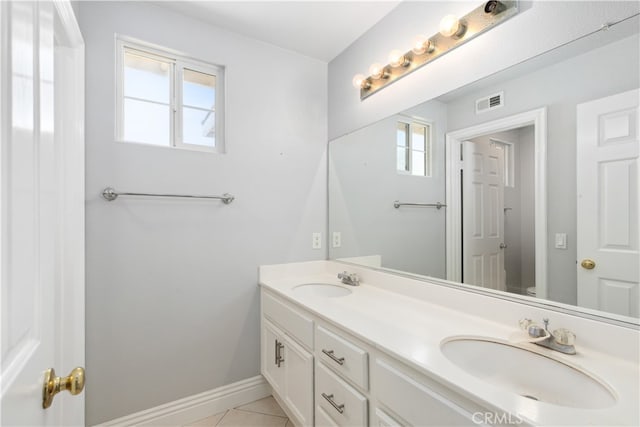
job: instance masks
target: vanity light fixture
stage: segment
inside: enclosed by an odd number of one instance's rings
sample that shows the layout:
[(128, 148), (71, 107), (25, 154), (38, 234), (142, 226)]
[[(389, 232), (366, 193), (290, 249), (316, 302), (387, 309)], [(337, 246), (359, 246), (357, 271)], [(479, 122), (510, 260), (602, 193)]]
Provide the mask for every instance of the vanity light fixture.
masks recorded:
[(367, 77), (362, 74), (358, 74), (353, 77), (353, 78), (352, 82), (353, 86), (359, 89), (367, 89), (370, 87), (370, 83), (367, 79)]
[(431, 53), (435, 49), (435, 45), (427, 36), (420, 35), (415, 38), (414, 43), (412, 48), (412, 52), (416, 55), (422, 55), (426, 53)]
[(373, 63), (370, 67), (369, 69), (370, 77), (377, 80), (380, 79), (385, 79), (389, 77), (389, 73), (386, 68), (386, 67), (379, 63)]
[(446, 37), (450, 37), (459, 38), (463, 36), (466, 30), (466, 26), (454, 15), (446, 15), (440, 22), (439, 33)]
[(430, 37), (422, 35), (417, 36), (411, 49), (404, 53), (399, 50), (393, 50), (389, 55), (387, 64), (373, 63), (369, 69), (369, 75), (365, 76), (361, 74), (354, 76), (352, 82), (355, 87), (360, 90), (361, 101), (397, 80), (445, 54), (453, 49), (512, 17), (518, 12), (518, 0), (491, 0), (484, 3), (464, 16), (459, 18), (454, 15), (447, 15), (441, 20), (439, 32)]
[(409, 66), (410, 62), (402, 51), (398, 50), (392, 50), (388, 57), (389, 65), (393, 68), (400, 67), (404, 67)]

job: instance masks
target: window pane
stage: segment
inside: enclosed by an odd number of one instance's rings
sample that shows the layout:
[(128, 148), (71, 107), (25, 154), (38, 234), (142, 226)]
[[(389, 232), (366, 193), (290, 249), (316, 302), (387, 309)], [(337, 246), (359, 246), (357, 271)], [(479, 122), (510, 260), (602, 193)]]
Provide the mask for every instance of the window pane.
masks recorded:
[(401, 147), (397, 147), (397, 170), (400, 171), (409, 171), (408, 156), (409, 151), (406, 149)]
[(418, 151), (413, 151), (411, 161), (411, 171), (412, 175), (421, 176), (425, 176), (425, 153)]
[(215, 94), (216, 76), (194, 71), (187, 69), (183, 69), (183, 105), (188, 106), (197, 107), (209, 110), (215, 110)]
[(215, 113), (212, 111), (203, 111), (199, 109), (184, 107), (183, 110), (183, 143), (211, 147), (215, 147)]
[(133, 53), (129, 51), (125, 51), (124, 56), (124, 96), (145, 99), (168, 104), (170, 97), (170, 76), (172, 63), (168, 61), (162, 61), (144, 57)]
[(406, 147), (408, 142), (408, 137), (407, 139), (409, 124), (400, 122), (398, 122), (397, 125), (397, 146), (400, 147)]
[(164, 105), (148, 102), (129, 99), (124, 99), (124, 140), (127, 141), (166, 146), (170, 146), (170, 110), (168, 105)]
[(414, 124), (412, 128), (411, 149), (416, 150), (425, 151), (426, 145), (426, 127), (421, 125)]

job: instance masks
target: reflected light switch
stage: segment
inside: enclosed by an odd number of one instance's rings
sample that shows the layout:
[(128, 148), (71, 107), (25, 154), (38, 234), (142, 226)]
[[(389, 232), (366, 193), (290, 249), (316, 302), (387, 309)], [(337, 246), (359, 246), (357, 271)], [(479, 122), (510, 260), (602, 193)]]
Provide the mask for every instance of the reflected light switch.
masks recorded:
[(558, 249), (567, 249), (567, 234), (565, 233), (556, 233), (555, 236), (555, 248)]

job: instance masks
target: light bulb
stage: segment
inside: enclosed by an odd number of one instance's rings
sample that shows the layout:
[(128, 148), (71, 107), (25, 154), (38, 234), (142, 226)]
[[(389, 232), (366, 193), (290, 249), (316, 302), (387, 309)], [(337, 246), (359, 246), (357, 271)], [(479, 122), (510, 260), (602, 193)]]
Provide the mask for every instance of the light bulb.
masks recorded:
[(440, 22), (440, 26), (439, 31), (443, 36), (448, 37), (461, 37), (466, 29), (459, 19), (454, 15), (446, 15)]
[(361, 74), (356, 74), (353, 78), (352, 82), (354, 87), (358, 89), (366, 89), (371, 86), (370, 85), (367, 81), (365, 76)]
[(392, 50), (389, 55), (388, 59), (389, 63), (392, 67), (396, 67), (405, 66), (409, 65), (409, 62), (402, 51), (398, 50)]
[(383, 65), (379, 63), (375, 63), (370, 66), (369, 71), (371, 77), (375, 79), (379, 79), (387, 77), (387, 74)]
[(417, 55), (421, 55), (425, 53), (432, 52), (435, 48), (434, 44), (425, 35), (420, 35), (415, 38), (413, 45), (412, 52)]

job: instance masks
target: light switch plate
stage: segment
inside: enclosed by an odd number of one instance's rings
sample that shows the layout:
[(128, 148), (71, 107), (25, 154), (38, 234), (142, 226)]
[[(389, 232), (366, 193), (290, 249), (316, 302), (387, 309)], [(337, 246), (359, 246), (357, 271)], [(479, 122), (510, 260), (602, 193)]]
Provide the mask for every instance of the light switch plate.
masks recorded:
[(567, 234), (565, 233), (556, 233), (555, 236), (555, 248), (558, 249), (567, 249)]

